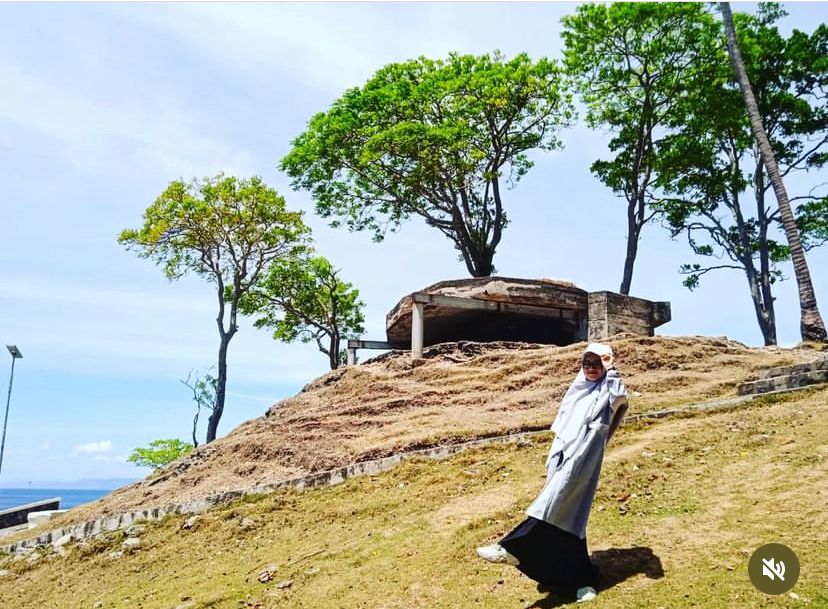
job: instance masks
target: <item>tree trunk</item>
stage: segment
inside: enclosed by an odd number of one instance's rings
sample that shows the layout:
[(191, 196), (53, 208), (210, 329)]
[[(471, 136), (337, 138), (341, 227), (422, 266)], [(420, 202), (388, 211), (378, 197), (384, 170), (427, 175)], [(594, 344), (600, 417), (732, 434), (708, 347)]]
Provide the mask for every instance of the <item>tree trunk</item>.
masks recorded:
[[(775, 323), (768, 313), (766, 297), (770, 293), (769, 286), (762, 284), (762, 278), (757, 270), (753, 260), (754, 252), (750, 236), (750, 228), (742, 213), (738, 187), (733, 187), (727, 204), (735, 220), (741, 246), (740, 261), (746, 274), (758, 324), (762, 333), (765, 346), (776, 345)], [(738, 165), (737, 156), (733, 150), (734, 154), (730, 155), (732, 175), (738, 173)], [(761, 213), (758, 219), (761, 223)], [(767, 249), (767, 244), (765, 244), (765, 254)], [(760, 259), (763, 254), (760, 250)], [(726, 234), (721, 236), (726, 239)]]
[(329, 360), (331, 370), (336, 370), (339, 366), (340, 339), (338, 333), (335, 332), (330, 335)]
[(751, 125), (751, 129), (758, 146), (777, 199), (781, 218), (790, 249), (799, 291), (801, 316), (800, 327), (802, 340), (826, 341), (826, 329), (818, 309), (815, 293), (794, 217), (784, 185), (762, 122), (757, 103), (751, 87), (737, 43), (732, 14), (728, 1), (720, 4), (727, 41), (728, 50), (737, 80), (744, 98)]
[(751, 263), (749, 269), (747, 265), (745, 269), (755, 313), (760, 329), (762, 333), (765, 346), (776, 345), (776, 331), (772, 311), (768, 311), (765, 298), (769, 294), (770, 290), (769, 286), (760, 286), (755, 269)]
[(194, 416), (193, 423), (192, 435), (193, 443), (194, 448), (199, 446), (197, 438), (197, 426), (200, 413), (200, 405), (197, 404), (197, 408)]
[(206, 442), (209, 443), (216, 439), (218, 425), (222, 415), (225, 401), (225, 392), (227, 377), (227, 354), (228, 346), (233, 334), (222, 332), (221, 340), (218, 355), (218, 374), (215, 399), (215, 406), (208, 420)]
[(627, 245), (623, 274), (620, 290), (620, 294), (629, 295), (630, 292), (634, 266), (637, 255), (637, 249), (641, 230), (641, 226), (637, 221), (636, 203), (628, 203), (628, 222)]
[(765, 345), (777, 345), (774, 298), (772, 294), (770, 259), (767, 243), (768, 216), (765, 204), (765, 188), (764, 175), (761, 163), (761, 158), (758, 159), (754, 173), (754, 191), (757, 208), (757, 218), (759, 226), (759, 243), (763, 245), (759, 251), (760, 268), (758, 280), (760, 287), (764, 311), (764, 315), (767, 320), (768, 333), (765, 337)]
[[(468, 245), (464, 252), (464, 260), (466, 261), (467, 269), (470, 273), (472, 277), (486, 277), (491, 276), (494, 271), (493, 260), (493, 248), (486, 245), (485, 243), (481, 244), (475, 242)], [(457, 244), (461, 247), (464, 245)]]

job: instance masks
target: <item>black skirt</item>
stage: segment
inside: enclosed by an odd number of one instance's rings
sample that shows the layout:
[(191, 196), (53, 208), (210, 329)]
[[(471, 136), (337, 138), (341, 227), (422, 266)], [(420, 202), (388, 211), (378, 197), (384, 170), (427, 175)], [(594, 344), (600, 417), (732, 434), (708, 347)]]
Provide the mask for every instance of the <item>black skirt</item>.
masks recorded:
[(529, 516), (499, 542), (501, 546), (518, 559), (520, 564), (517, 568), (530, 578), (550, 588), (566, 590), (589, 586), (595, 586), (596, 574), (588, 554), (586, 541), (549, 523)]

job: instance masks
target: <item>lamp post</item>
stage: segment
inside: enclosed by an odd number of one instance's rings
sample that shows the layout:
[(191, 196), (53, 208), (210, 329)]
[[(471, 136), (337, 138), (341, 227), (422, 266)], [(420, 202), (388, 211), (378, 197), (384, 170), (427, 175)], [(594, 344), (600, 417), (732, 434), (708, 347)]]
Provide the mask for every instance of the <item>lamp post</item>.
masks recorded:
[(2, 465), (5, 442), (7, 424), (12, 386), (15, 360), (23, 357), (22, 354), (16, 345), (7, 345), (7, 348), (12, 357), (12, 362), (10, 379), (5, 414), (2, 437), (2, 442), (0, 442), (0, 471), (2, 471)]

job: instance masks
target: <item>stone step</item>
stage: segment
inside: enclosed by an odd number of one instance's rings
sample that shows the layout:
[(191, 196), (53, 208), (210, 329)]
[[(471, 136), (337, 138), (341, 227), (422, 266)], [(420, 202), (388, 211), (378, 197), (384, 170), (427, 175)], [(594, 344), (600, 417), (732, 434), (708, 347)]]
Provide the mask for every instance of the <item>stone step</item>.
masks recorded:
[(828, 370), (828, 355), (825, 355), (812, 362), (802, 364), (778, 367), (768, 369), (764, 371), (759, 375), (758, 379), (761, 380), (771, 379), (775, 377), (780, 377), (802, 372), (811, 372), (821, 370)]
[(815, 384), (828, 383), (828, 369), (815, 369), (813, 370), (803, 371), (766, 378), (740, 384), (737, 388), (737, 395), (745, 395), (760, 394), (769, 392), (802, 387)]

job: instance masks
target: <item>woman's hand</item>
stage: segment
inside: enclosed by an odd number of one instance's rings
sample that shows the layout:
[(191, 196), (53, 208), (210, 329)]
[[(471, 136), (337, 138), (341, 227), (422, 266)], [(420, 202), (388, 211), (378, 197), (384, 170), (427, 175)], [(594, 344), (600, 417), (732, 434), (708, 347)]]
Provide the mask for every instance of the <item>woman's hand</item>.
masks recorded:
[(605, 369), (609, 370), (614, 367), (614, 357), (610, 354), (601, 355), (601, 359)]

